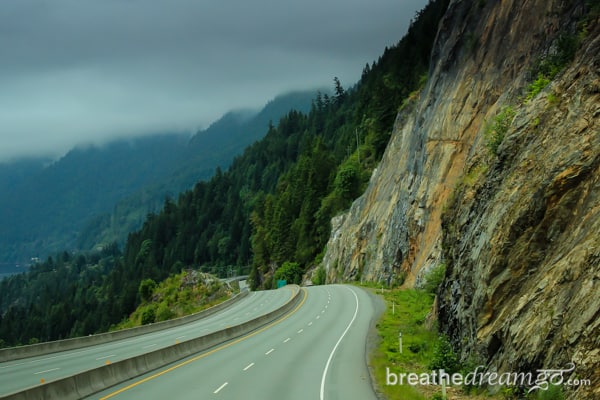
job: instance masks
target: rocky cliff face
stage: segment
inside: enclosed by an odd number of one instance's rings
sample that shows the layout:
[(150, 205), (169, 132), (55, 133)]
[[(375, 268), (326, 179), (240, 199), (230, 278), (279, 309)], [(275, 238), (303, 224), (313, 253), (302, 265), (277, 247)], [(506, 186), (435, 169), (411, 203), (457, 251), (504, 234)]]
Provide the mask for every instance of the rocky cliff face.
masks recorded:
[[(452, 1), (440, 25), (428, 82), (418, 99), (399, 113), (389, 146), (364, 195), (353, 204), (349, 212), (334, 219), (332, 233), (323, 263), (330, 281), (361, 280), (388, 282), (403, 277), (406, 285), (418, 285), (427, 270), (438, 264), (446, 264), (446, 278), (439, 292), (439, 317), (441, 329), (447, 332), (464, 358), (476, 356), (481, 362), (496, 370), (533, 372), (540, 368), (566, 368), (570, 361), (577, 367), (571, 375), (592, 380), (592, 386), (566, 389), (572, 399), (600, 397), (600, 104), (600, 25), (596, 11), (589, 12), (593, 2), (548, 0)], [(570, 50), (565, 41), (577, 52), (539, 93), (533, 85), (532, 69)], [(503, 141), (490, 135), (494, 132), (504, 135)]]

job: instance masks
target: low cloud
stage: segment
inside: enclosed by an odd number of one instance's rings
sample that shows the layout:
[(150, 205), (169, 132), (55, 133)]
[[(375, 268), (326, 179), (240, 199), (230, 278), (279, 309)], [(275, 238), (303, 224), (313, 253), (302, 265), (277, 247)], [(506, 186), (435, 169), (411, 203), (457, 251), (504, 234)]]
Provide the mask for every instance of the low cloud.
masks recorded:
[(378, 57), (385, 47), (395, 44), (406, 31), (410, 20), (425, 4), (426, 0), (346, 0), (279, 2), (268, 0), (147, 1), (137, 0), (2, 0), (0, 7), (0, 161), (23, 155), (58, 154), (79, 143), (98, 143), (118, 137), (173, 131), (194, 131), (207, 125), (228, 110), (243, 107), (258, 107), (284, 91), (331, 85), (335, 75), (347, 86), (357, 81), (364, 65)]

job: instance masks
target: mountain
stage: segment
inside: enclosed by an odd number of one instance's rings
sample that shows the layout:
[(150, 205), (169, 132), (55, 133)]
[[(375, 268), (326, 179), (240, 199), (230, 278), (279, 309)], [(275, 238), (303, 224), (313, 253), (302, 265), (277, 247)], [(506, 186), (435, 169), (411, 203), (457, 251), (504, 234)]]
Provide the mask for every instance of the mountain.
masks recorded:
[(140, 228), (148, 214), (159, 211), (167, 198), (174, 198), (177, 194), (194, 186), (196, 182), (210, 178), (217, 168), (223, 169), (229, 166), (235, 156), (243, 152), (244, 148), (263, 137), (268, 130), (271, 123), (276, 123), (292, 109), (307, 113), (317, 90), (291, 92), (277, 97), (269, 102), (258, 112), (251, 110), (240, 110), (228, 112), (206, 129), (195, 134), (177, 155), (177, 161), (172, 167), (163, 171), (165, 175), (163, 179), (158, 179), (114, 203), (112, 210), (88, 220), (77, 240), (77, 248), (87, 250), (105, 246), (113, 241), (124, 245), (128, 234)]
[(335, 89), (333, 94), (317, 94), (308, 113), (290, 112), (275, 125), (271, 125), (265, 137), (246, 149), (226, 171), (219, 171), (210, 180), (196, 184), (193, 189), (166, 203), (161, 211), (147, 219), (141, 229), (130, 234), (124, 251), (126, 269), (134, 267), (158, 282), (167, 273), (176, 273), (184, 266), (199, 266), (213, 273), (219, 273), (230, 266), (251, 266), (250, 281), (253, 288), (271, 288), (277, 277), (298, 283), (301, 276), (319, 262), (330, 232), (330, 219), (350, 206), (352, 200), (362, 193), (386, 146), (396, 112), (406, 98), (423, 84), (438, 22), (448, 2), (436, 0), (428, 5), (403, 39), (395, 46), (387, 49), (377, 61), (365, 67), (361, 79), (355, 86), (346, 89), (334, 78)]
[[(10, 344), (90, 333), (106, 329), (142, 304), (138, 288), (146, 278), (159, 282), (190, 267), (219, 275), (232, 268), (250, 267), (251, 286), (269, 289), (279, 278), (298, 283), (304, 278), (332, 283), (363, 281), (390, 288), (389, 293), (420, 293), (412, 288), (426, 287), (437, 294), (432, 311), (417, 322), (440, 330), (443, 346), (434, 348), (437, 354), (496, 373), (521, 374), (562, 371), (564, 381), (587, 381), (590, 385), (560, 386), (557, 391), (538, 392), (536, 398), (596, 399), (600, 385), (600, 299), (597, 294), (600, 271), (600, 196), (598, 180), (600, 173), (600, 5), (598, 1), (562, 0), (501, 1), (433, 0), (417, 15), (405, 37), (365, 68), (358, 84), (345, 90), (337, 81), (333, 95), (318, 94), (307, 113), (292, 111), (270, 126), (264, 137), (245, 149), (229, 166), (165, 203), (161, 210), (148, 216), (139, 230), (131, 233), (121, 254), (117, 246), (108, 246), (99, 253), (74, 258), (66, 252), (33, 267), (31, 272), (0, 281), (0, 339)], [(391, 364), (398, 349), (395, 331), (384, 356)], [(528, 396), (524, 383), (501, 394), (513, 398)], [(429, 342), (408, 347), (415, 355), (434, 345)], [(438, 286), (427, 279), (432, 270), (441, 281)]]
[[(270, 288), (279, 278), (298, 283), (304, 274), (320, 261), (330, 230), (330, 219), (347, 208), (368, 184), (370, 175), (379, 162), (390, 136), (395, 114), (409, 95), (423, 85), (438, 23), (447, 5), (447, 0), (436, 0), (428, 4), (399, 43), (385, 50), (378, 60), (365, 66), (360, 81), (347, 89), (336, 79), (333, 93), (319, 91), (310, 102), (308, 112), (292, 110), (271, 125), (267, 114), (260, 118), (268, 125), (263, 137), (245, 148), (226, 169), (218, 168), (210, 179), (200, 181), (174, 198), (163, 200), (163, 208), (146, 216), (141, 228), (129, 234), (123, 250), (113, 243), (98, 251), (74, 254), (64, 251), (31, 266), (28, 273), (15, 275), (0, 281), (0, 346), (50, 340), (105, 331), (128, 316), (141, 304), (140, 285), (149, 279), (160, 282), (187, 269), (199, 270), (223, 276), (230, 270), (250, 272), (252, 287)], [(228, 131), (247, 116), (229, 115), (213, 127), (226, 126)]]
[(564, 387), (568, 399), (597, 399), (599, 386), (600, 308), (599, 286), (600, 262), (600, 194), (598, 180), (600, 176), (600, 7), (599, 2), (536, 0), (527, 2), (452, 1), (441, 23), (434, 47), (427, 84), (398, 115), (390, 143), (365, 193), (353, 203), (349, 211), (335, 217), (323, 264), (330, 282), (366, 279), (377, 282), (404, 282), (405, 286), (421, 286), (429, 270), (445, 265), (445, 278), (438, 293), (437, 308), (440, 329), (447, 334), (462, 360), (472, 359), (496, 372), (522, 372), (565, 369), (564, 379), (590, 379), (591, 386)]
[(46, 165), (50, 164), (51, 160), (44, 158), (27, 158), (8, 163), (0, 163), (0, 186), (3, 190), (3, 193), (9, 193), (17, 188), (23, 180), (25, 180), (43, 170)]
[(243, 148), (260, 138), (268, 129), (269, 121), (276, 121), (291, 108), (307, 111), (315, 94), (316, 90), (285, 94), (272, 100), (260, 111), (235, 111), (228, 113), (209, 127), (190, 138), (188, 134), (165, 134), (115, 141), (102, 146), (91, 145), (74, 148), (58, 160), (32, 159), (0, 164), (0, 191), (4, 194), (0, 199), (0, 262), (27, 263), (31, 257), (44, 257), (56, 251), (65, 250), (89, 249), (115, 241), (123, 243), (130, 231), (139, 228), (148, 213), (158, 210), (164, 203), (165, 198), (191, 187), (196, 181), (209, 178), (217, 167), (225, 168)]
[[(42, 256), (60, 249), (72, 249), (78, 233), (85, 221), (96, 213), (107, 209), (119, 199), (134, 190), (166, 177), (166, 173), (177, 161), (189, 138), (184, 135), (163, 135), (152, 137), (117, 141), (101, 147), (91, 146), (75, 148), (58, 160), (41, 168), (30, 169), (12, 182), (11, 186), (2, 187), (4, 194), (0, 200), (1, 225), (0, 244), (3, 261), (25, 262), (31, 257)], [(15, 176), (14, 167), (6, 166), (5, 170), (11, 168), (11, 176)]]

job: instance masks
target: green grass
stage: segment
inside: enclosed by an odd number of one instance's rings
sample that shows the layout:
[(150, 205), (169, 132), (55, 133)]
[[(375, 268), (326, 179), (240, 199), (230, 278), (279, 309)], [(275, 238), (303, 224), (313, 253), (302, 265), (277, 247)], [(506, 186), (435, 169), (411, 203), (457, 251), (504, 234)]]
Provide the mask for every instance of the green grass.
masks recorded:
[[(424, 290), (414, 289), (381, 290), (381, 285), (366, 284), (361, 286), (370, 287), (385, 299), (386, 309), (377, 324), (377, 329), (380, 340), (378, 345), (369, 356), (370, 365), (372, 369), (377, 388), (382, 392), (384, 398), (388, 400), (420, 400), (441, 398), (440, 392), (431, 392), (431, 386), (427, 392), (419, 390), (419, 386), (403, 385), (386, 385), (386, 378), (387, 368), (396, 375), (400, 373), (430, 373), (434, 364), (442, 362), (447, 363), (448, 350), (440, 352), (440, 345), (446, 343), (447, 339), (439, 334), (436, 323), (428, 319), (433, 307), (434, 295)], [(460, 398), (482, 398), (482, 391), (478, 389), (472, 390), (467, 393), (464, 388)], [(469, 366), (460, 364), (456, 358), (455, 370), (473, 371)], [(402, 332), (402, 353), (399, 352), (398, 332)], [(449, 370), (448, 365), (444, 364), (443, 369)], [(489, 398), (501, 398), (496, 395)], [(486, 399), (491, 395), (485, 394)]]
[[(111, 328), (111, 330), (130, 328), (150, 323), (160, 322), (198, 312), (229, 299), (231, 294), (229, 289), (213, 276), (208, 280), (212, 283), (206, 284), (201, 280), (193, 282), (189, 279), (193, 271), (183, 271), (179, 274), (173, 275), (149, 289), (149, 293), (142, 297), (146, 297), (138, 307), (130, 316)], [(210, 275), (199, 273), (204, 279)]]
[[(474, 366), (483, 364), (478, 359), (460, 363), (446, 338), (438, 334), (436, 324), (427, 318), (433, 307), (434, 295), (424, 290), (414, 289), (381, 290), (381, 284), (366, 283), (361, 287), (367, 287), (383, 297), (387, 307), (376, 326), (380, 340), (378, 345), (369, 356), (369, 362), (373, 372), (377, 388), (382, 392), (384, 398), (388, 400), (412, 400), (441, 399), (440, 392), (419, 391), (419, 386), (412, 386), (407, 383), (403, 385), (387, 385), (387, 371), (397, 374), (404, 373), (429, 373), (434, 369), (443, 369), (448, 372), (459, 371), (464, 375), (474, 370)], [(487, 392), (485, 388), (463, 386), (459, 398), (463, 399), (470, 398), (510, 399), (523, 398), (518, 388), (506, 386), (500, 393), (493, 395)], [(564, 400), (564, 395), (561, 387), (552, 387), (546, 391), (540, 391), (525, 397), (532, 400)], [(402, 332), (402, 353), (399, 349), (399, 332)]]
[[(421, 400), (426, 398), (413, 387), (408, 385), (386, 385), (386, 368), (395, 373), (408, 372), (428, 372), (428, 364), (433, 356), (434, 346), (438, 337), (435, 327), (429, 329), (426, 325), (426, 318), (432, 307), (434, 295), (421, 290), (408, 289), (400, 290), (384, 291), (383, 296), (387, 306), (386, 310), (377, 325), (378, 332), (381, 339), (379, 345), (371, 355), (370, 362), (374, 372), (377, 384), (388, 400)], [(402, 332), (403, 346), (400, 354), (398, 332)], [(380, 289), (376, 292), (381, 293)]]

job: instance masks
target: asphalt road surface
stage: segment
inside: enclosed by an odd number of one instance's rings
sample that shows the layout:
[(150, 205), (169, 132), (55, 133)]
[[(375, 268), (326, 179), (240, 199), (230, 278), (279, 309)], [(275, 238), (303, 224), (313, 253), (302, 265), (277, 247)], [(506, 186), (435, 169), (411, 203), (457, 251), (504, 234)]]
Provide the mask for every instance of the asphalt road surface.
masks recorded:
[(172, 345), (177, 341), (182, 342), (250, 320), (280, 307), (290, 299), (293, 293), (292, 288), (283, 288), (278, 290), (253, 292), (229, 307), (215, 314), (194, 322), (176, 327), (140, 336), (88, 347), (36, 357), (0, 363), (0, 396), (25, 389), (40, 384), (42, 379), (47, 382), (68, 376), (103, 365), (107, 362), (114, 362)]
[(304, 288), (305, 298), (293, 311), (282, 318), (250, 334), (112, 388), (90, 397), (96, 399), (204, 399), (318, 400), (376, 400), (370, 380), (366, 362), (366, 341), (368, 330), (376, 309), (375, 301), (364, 290), (351, 286), (333, 285)]

